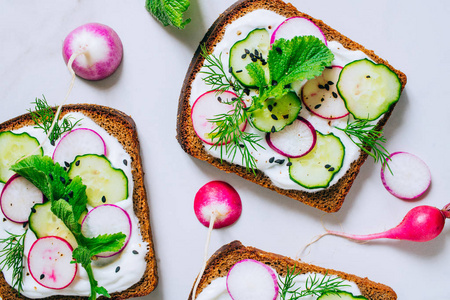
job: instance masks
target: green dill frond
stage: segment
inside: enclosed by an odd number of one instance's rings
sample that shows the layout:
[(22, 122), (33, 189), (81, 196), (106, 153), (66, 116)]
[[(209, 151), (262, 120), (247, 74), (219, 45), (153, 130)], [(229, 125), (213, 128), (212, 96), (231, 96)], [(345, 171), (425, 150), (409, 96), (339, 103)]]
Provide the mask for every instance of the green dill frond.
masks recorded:
[(4, 239), (0, 239), (0, 244), (2, 245), (2, 249), (0, 249), (0, 267), (2, 271), (12, 269), (12, 284), (14, 288), (17, 288), (19, 295), (23, 289), (23, 282), (24, 260), (24, 241), (27, 230), (21, 235), (18, 235), (5, 231), (10, 235)]

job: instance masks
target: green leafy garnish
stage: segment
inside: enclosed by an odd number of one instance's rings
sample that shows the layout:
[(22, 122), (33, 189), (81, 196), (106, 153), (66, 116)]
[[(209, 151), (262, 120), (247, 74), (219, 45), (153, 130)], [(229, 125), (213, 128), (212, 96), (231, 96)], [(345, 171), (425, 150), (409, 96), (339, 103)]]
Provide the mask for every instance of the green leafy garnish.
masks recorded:
[(189, 8), (190, 2), (189, 0), (146, 0), (146, 9), (158, 20), (165, 26), (171, 25), (179, 29), (183, 29), (192, 19), (187, 19), (183, 21), (183, 13)]
[(83, 213), (87, 210), (86, 206), (87, 202), (86, 189), (78, 176), (71, 180), (63, 168), (57, 163), (55, 164), (51, 158), (47, 156), (39, 156), (33, 155), (18, 162), (11, 167), (11, 170), (24, 177), (40, 189), (48, 200), (51, 201), (51, 211), (60, 219), (61, 219), (74, 236), (79, 246), (73, 252), (73, 258), (86, 269), (91, 287), (91, 294), (89, 299), (96, 299), (97, 293), (109, 297), (105, 288), (99, 286), (93, 275), (91, 264), (91, 258), (99, 253), (109, 251), (119, 251), (124, 244), (126, 236), (122, 233), (110, 234), (101, 235), (93, 238), (88, 238), (83, 235), (81, 231), (81, 225), (78, 221)]
[(36, 98), (34, 103), (35, 107), (34, 111), (29, 110), (31, 117), (35, 124), (35, 128), (41, 128), (46, 134), (50, 134), (48, 137), (53, 146), (58, 138), (63, 134), (72, 130), (80, 120), (78, 120), (74, 123), (67, 117), (63, 119), (56, 122), (52, 129), (52, 125), (56, 116), (53, 108), (49, 106), (44, 96), (42, 99)]
[(13, 287), (17, 289), (19, 294), (23, 291), (23, 286), (24, 256), (24, 240), (26, 235), (27, 229), (22, 235), (18, 235), (8, 232), (6, 233), (10, 235), (4, 239), (0, 239), (0, 244), (2, 245), (2, 249), (0, 251), (0, 258), (2, 259), (0, 263), (0, 268), (3, 272), (3, 270), (8, 270), (12, 268), (13, 271), (12, 276), (12, 283)]

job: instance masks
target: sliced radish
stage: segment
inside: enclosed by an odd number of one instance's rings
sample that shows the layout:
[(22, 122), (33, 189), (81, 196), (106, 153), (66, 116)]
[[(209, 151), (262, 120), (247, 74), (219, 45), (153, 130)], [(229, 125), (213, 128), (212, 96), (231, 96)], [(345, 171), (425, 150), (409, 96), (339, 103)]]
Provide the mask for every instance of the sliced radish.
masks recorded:
[(73, 250), (69, 243), (60, 237), (48, 236), (36, 240), (31, 246), (28, 257), (28, 267), (31, 275), (37, 283), (47, 288), (54, 289), (62, 289), (70, 285), (74, 279), (77, 271), (77, 264), (72, 262), (72, 252)]
[(406, 152), (396, 152), (391, 154), (388, 160), (388, 168), (386, 164), (384, 164), (381, 170), (381, 180), (386, 189), (393, 195), (401, 199), (410, 200), (420, 197), (428, 188), (431, 182), (431, 174), (429, 168), (421, 159), (414, 155)]
[(28, 221), (32, 208), (35, 204), (44, 202), (44, 197), (43, 193), (24, 177), (15, 174), (6, 183), (0, 196), (0, 201), (1, 209), (6, 218), (17, 223), (24, 223)]
[(313, 149), (317, 138), (315, 129), (308, 121), (301, 117), (299, 117), (290, 125), (285, 127), (282, 131), (266, 134), (266, 140), (270, 148), (271, 148), (278, 153), (284, 156), (292, 158), (297, 158), (305, 155)]
[(123, 45), (117, 33), (111, 27), (97, 23), (89, 23), (78, 27), (71, 32), (69, 34), (64, 41), (63, 46), (63, 55), (64, 61), (68, 64), (71, 57), (74, 59), (72, 67), (75, 73), (82, 78), (89, 80), (101, 80), (111, 75), (118, 67), (122, 61), (123, 53)]
[(322, 75), (306, 82), (302, 89), (302, 100), (309, 111), (318, 116), (327, 119), (338, 119), (347, 116), (349, 113), (342, 98), (340, 96), (336, 87), (342, 67), (338, 66), (332, 66), (334, 67), (324, 69)]
[(308, 19), (299, 16), (295, 16), (285, 20), (276, 28), (271, 37), (270, 43), (273, 44), (276, 39), (283, 38), (289, 40), (296, 36), (306, 36), (311, 35), (317, 37), (327, 45), (327, 41), (325, 36), (320, 28), (314, 23)]
[(76, 156), (86, 154), (92, 154), (105, 155), (106, 157), (107, 151), (106, 144), (100, 135), (95, 131), (91, 129), (87, 128), (78, 128), (68, 133), (60, 140), (55, 149), (52, 157), (55, 162), (57, 162), (62, 166), (68, 167), (73, 160), (74, 160)]
[[(218, 142), (218, 138), (214, 138), (214, 133), (211, 132), (218, 126), (209, 120), (216, 118), (219, 115), (228, 113), (233, 110), (235, 106), (228, 104), (234, 100), (237, 96), (234, 92), (227, 92), (219, 93), (216, 91), (210, 91), (201, 95), (194, 103), (192, 107), (191, 117), (194, 129), (199, 138), (204, 142), (210, 145), (214, 145)], [(240, 131), (244, 131), (246, 126), (246, 120), (243, 120), (239, 127)], [(225, 142), (229, 144), (229, 141)]]
[(126, 235), (126, 239), (122, 248), (116, 252), (104, 252), (96, 255), (100, 257), (109, 257), (119, 253), (125, 248), (131, 236), (131, 232), (132, 226), (130, 216), (125, 210), (114, 204), (105, 204), (96, 207), (87, 214), (83, 220), (81, 229), (84, 236), (93, 238), (99, 235), (106, 234), (122, 233)]
[(230, 296), (233, 300), (274, 300), (277, 298), (279, 287), (278, 289), (277, 275), (273, 269), (261, 262), (250, 259), (246, 259), (236, 263), (230, 270), (228, 273), (226, 281), (227, 289)]

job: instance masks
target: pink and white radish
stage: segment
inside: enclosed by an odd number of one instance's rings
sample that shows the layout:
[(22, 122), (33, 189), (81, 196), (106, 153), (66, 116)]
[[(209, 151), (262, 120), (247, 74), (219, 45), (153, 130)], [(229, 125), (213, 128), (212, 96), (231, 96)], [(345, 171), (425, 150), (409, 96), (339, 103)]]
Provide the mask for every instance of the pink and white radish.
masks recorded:
[(322, 75), (310, 80), (308, 80), (302, 88), (301, 97), (303, 102), (309, 111), (316, 115), (325, 119), (335, 119), (342, 118), (348, 115), (349, 113), (342, 98), (340, 96), (336, 86), (342, 67), (338, 66), (333, 66), (330, 68), (325, 68)]
[(284, 156), (292, 158), (297, 158), (305, 155), (311, 151), (315, 146), (317, 137), (315, 129), (308, 121), (301, 117), (299, 117), (290, 125), (285, 127), (282, 131), (266, 134), (266, 141), (271, 149)]
[(221, 181), (211, 181), (200, 188), (196, 194), (194, 200), (194, 211), (198, 219), (204, 226), (208, 227), (208, 232), (204, 250), (204, 256), (202, 268), (194, 285), (193, 294), (193, 299), (195, 299), (198, 285), (205, 269), (208, 256), (208, 251), (210, 240), (210, 238), (213, 228), (220, 228), (231, 225), (240, 217), (242, 210), (242, 205), (240, 197), (236, 190), (228, 183)]
[[(227, 91), (222, 93), (215, 91), (209, 91), (197, 98), (192, 107), (191, 114), (191, 118), (195, 132), (200, 139), (207, 144), (213, 145), (219, 142), (217, 138), (215, 138), (213, 130), (217, 129), (217, 125), (213, 122), (211, 120), (222, 114), (227, 114), (235, 108), (235, 106), (229, 103), (233, 102), (238, 97), (235, 93)], [(239, 127), (239, 131), (244, 131), (247, 123), (246, 120), (243, 120)], [(229, 141), (224, 142), (229, 144)]]
[(82, 222), (81, 229), (83, 235), (92, 238), (104, 234), (122, 233), (126, 235), (126, 239), (122, 248), (116, 252), (104, 252), (96, 255), (100, 257), (109, 257), (120, 253), (126, 246), (131, 236), (132, 224), (129, 214), (125, 210), (118, 206), (113, 204), (103, 204), (92, 209), (85, 217)]
[(226, 280), (227, 291), (233, 300), (276, 300), (278, 295), (279, 290), (276, 272), (271, 268), (263, 263), (252, 259), (246, 259), (238, 262), (232, 267), (228, 273)]
[(107, 150), (106, 145), (102, 137), (95, 131), (91, 129), (87, 128), (78, 128), (71, 131), (62, 137), (62, 138), (58, 143), (53, 153), (52, 157), (53, 161), (57, 162), (62, 166), (68, 167), (73, 161), (77, 155), (90, 154), (107, 155)]
[(384, 186), (391, 194), (399, 198), (407, 200), (415, 199), (424, 194), (431, 184), (431, 174), (429, 168), (421, 159), (414, 155), (406, 152), (396, 152), (391, 154), (387, 160), (387, 164), (384, 164), (381, 169), (381, 179)]
[(272, 34), (270, 42), (272, 44), (278, 39), (283, 38), (289, 40), (296, 36), (307, 36), (311, 35), (318, 38), (327, 45), (327, 41), (325, 36), (320, 28), (314, 23), (308, 19), (298, 16), (294, 16), (283, 21), (275, 30)]
[(28, 221), (32, 208), (35, 204), (44, 202), (44, 197), (43, 193), (24, 177), (15, 174), (7, 181), (0, 196), (0, 201), (1, 209), (5, 217), (14, 222), (19, 223), (24, 223)]
[(55, 289), (63, 289), (70, 285), (73, 281), (77, 272), (77, 264), (73, 263), (72, 254), (73, 249), (69, 243), (60, 237), (48, 236), (36, 240), (32, 245), (29, 252), (27, 261), (29, 270), (31, 275), (35, 281), (46, 288)]
[(78, 27), (68, 34), (64, 41), (62, 50), (64, 61), (69, 64), (70, 58), (74, 55), (72, 67), (76, 74), (81, 77), (88, 80), (100, 80), (112, 75), (121, 63), (123, 55), (123, 48), (121, 40), (115, 31), (107, 25), (96, 23), (89, 23)]

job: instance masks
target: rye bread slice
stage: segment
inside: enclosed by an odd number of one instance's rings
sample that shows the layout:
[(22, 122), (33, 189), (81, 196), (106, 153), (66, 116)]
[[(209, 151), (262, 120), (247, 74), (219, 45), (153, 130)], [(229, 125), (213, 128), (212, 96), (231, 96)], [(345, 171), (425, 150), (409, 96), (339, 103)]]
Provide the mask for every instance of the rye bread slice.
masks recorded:
[[(245, 246), (237, 240), (223, 246), (214, 253), (210, 258), (207, 263), (205, 271), (202, 276), (197, 290), (197, 295), (216, 278), (222, 277), (226, 276), (228, 272), (234, 264), (243, 259), (251, 259), (259, 261), (275, 269), (280, 276), (285, 276), (288, 269), (292, 271), (295, 266), (295, 273), (301, 272), (301, 274), (310, 273), (316, 273), (332, 275), (336, 275), (345, 280), (351, 281), (355, 283), (361, 291), (362, 295), (370, 300), (393, 300), (397, 299), (396, 293), (389, 287), (383, 284), (372, 281), (366, 278), (359, 277), (355, 275), (346, 273), (309, 264), (280, 255), (263, 251), (253, 247)], [(190, 294), (188, 300), (192, 300), (193, 288)]]
[[(139, 220), (140, 233), (144, 241), (148, 243), (148, 252), (145, 258), (146, 264), (146, 269), (142, 278), (135, 284), (129, 288), (121, 292), (111, 293), (111, 299), (126, 299), (134, 297), (142, 297), (154, 290), (158, 282), (157, 266), (152, 237), (149, 209), (144, 181), (144, 173), (140, 153), (140, 146), (135, 123), (132, 118), (122, 112), (109, 107), (91, 104), (72, 104), (63, 106), (61, 116), (69, 112), (79, 112), (90, 118), (96, 123), (117, 139), (131, 158), (132, 175), (134, 183), (133, 196), (133, 208), (135, 213)], [(34, 125), (30, 114), (25, 114), (0, 124), (0, 132), (17, 129), (25, 126)], [(18, 296), (17, 291), (6, 282), (3, 273), (0, 271), (0, 299), (9, 300), (30, 299), (23, 296)], [(64, 300), (81, 299), (86, 299), (86, 297), (72, 296), (52, 296), (41, 299), (60, 299)], [(108, 299), (102, 296), (97, 299)]]
[[(326, 189), (314, 192), (307, 192), (283, 189), (275, 186), (263, 172), (257, 171), (256, 176), (250, 171), (246, 171), (245, 167), (223, 161), (210, 155), (206, 152), (203, 144), (194, 131), (191, 119), (191, 108), (189, 102), (191, 91), (191, 84), (200, 70), (204, 62), (199, 45), (196, 51), (187, 72), (180, 95), (177, 119), (177, 140), (185, 152), (216, 167), (229, 173), (232, 172), (248, 180), (286, 196), (297, 200), (326, 212), (335, 212), (340, 209), (361, 167), (368, 155), (362, 151), (358, 159), (352, 163), (350, 168), (346, 173), (337, 183)], [(266, 1), (262, 0), (240, 0), (223, 12), (209, 29), (200, 44), (206, 46), (207, 51), (212, 52), (217, 43), (222, 39), (227, 25), (248, 13), (258, 9), (264, 9), (272, 11), (285, 17), (299, 16), (309, 19), (321, 28), (328, 41), (337, 41), (349, 50), (360, 50), (377, 63), (385, 64), (398, 75), (404, 88), (407, 80), (406, 75), (394, 68), (385, 60), (377, 56), (374, 52), (351, 40), (321, 21), (299, 11), (292, 5), (279, 0)], [(382, 116), (377, 125), (378, 130), (382, 128), (390, 116), (395, 105), (393, 105), (390, 110)]]

